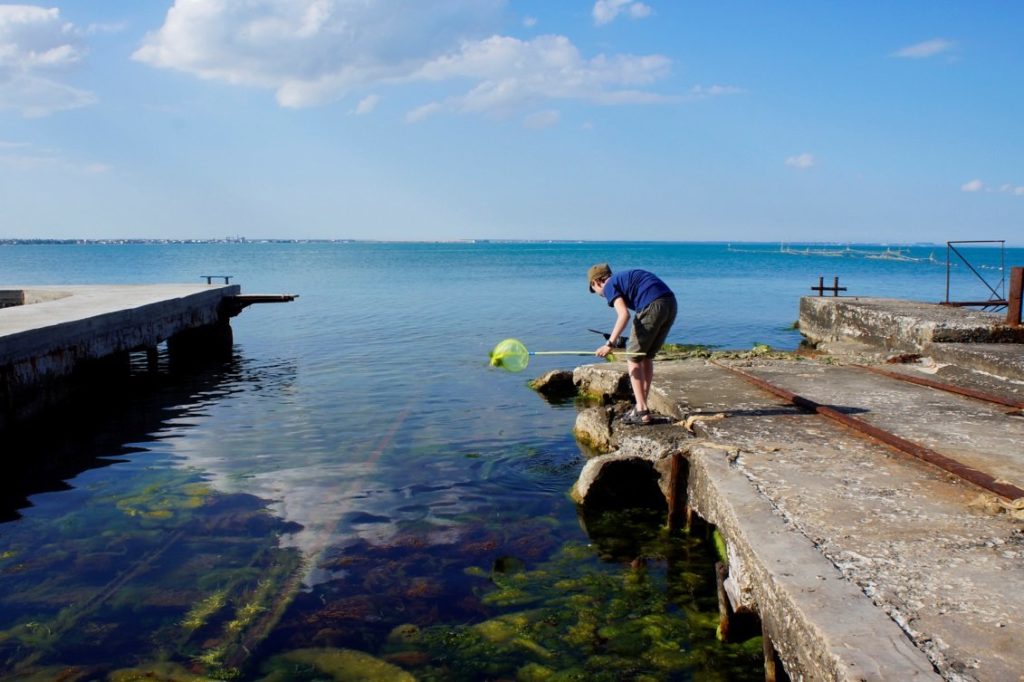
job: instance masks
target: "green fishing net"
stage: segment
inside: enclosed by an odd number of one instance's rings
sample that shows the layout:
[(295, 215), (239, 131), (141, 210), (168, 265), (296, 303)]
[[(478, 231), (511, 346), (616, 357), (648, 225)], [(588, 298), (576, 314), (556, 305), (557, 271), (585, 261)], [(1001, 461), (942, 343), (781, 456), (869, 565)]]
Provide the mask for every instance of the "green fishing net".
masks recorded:
[(529, 360), (529, 354), (524, 344), (517, 339), (509, 338), (498, 343), (490, 353), (490, 365), (494, 367), (499, 367), (511, 372), (518, 372), (523, 370), (527, 367)]

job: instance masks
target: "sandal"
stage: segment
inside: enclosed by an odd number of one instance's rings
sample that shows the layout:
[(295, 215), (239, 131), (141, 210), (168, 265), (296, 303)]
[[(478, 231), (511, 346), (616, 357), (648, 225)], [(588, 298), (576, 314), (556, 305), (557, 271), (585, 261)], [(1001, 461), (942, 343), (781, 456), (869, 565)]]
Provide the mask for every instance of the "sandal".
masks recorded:
[(627, 413), (622, 418), (622, 423), (628, 425), (645, 425), (651, 423), (651, 418), (650, 411), (648, 410), (639, 411), (634, 408)]

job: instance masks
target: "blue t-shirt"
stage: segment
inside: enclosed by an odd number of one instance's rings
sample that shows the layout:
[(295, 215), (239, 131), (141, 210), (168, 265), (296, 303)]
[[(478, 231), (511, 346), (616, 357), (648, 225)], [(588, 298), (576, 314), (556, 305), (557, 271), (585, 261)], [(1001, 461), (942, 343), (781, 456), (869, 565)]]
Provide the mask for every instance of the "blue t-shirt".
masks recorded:
[(665, 283), (654, 274), (644, 270), (632, 269), (613, 273), (604, 286), (603, 293), (607, 300), (609, 307), (613, 305), (615, 299), (621, 296), (630, 310), (641, 311), (652, 302), (659, 298), (674, 294)]

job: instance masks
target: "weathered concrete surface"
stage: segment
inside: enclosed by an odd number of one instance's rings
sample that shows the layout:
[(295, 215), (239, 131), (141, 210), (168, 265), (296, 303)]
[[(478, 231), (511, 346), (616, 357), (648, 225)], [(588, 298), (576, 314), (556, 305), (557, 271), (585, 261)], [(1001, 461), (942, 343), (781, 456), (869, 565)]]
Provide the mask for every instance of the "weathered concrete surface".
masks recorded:
[(891, 350), (920, 351), (931, 343), (996, 343), (1009, 342), (1024, 343), (1024, 327), (1011, 328), (1004, 325), (1005, 315), (952, 306), (891, 299), (856, 297), (803, 297), (800, 302), (799, 323), (801, 333), (814, 343), (826, 343), (846, 340)]
[(239, 293), (240, 286), (163, 284), (159, 285), (88, 285), (40, 287), (0, 287), (8, 291), (24, 291), (24, 304), (0, 309), (0, 409), (16, 408), (22, 394), (33, 387), (68, 375), (83, 361), (100, 359), (119, 353), (158, 344), (184, 330), (215, 324), (225, 319), (221, 307), (224, 300)]
[(922, 352), (940, 363), (947, 363), (985, 373), (1024, 383), (1024, 344), (1016, 343), (933, 343), (926, 346)]
[[(925, 679), (931, 666), (947, 680), (1020, 680), (1024, 661), (1024, 532), (993, 498), (927, 464), (862, 437), (819, 416), (805, 413), (720, 368), (700, 361), (658, 363), (650, 403), (661, 412), (688, 420), (700, 444), (683, 445), (690, 457), (689, 500), (699, 513), (722, 529), (733, 563), (730, 570), (740, 598), (756, 604), (792, 677), (807, 679)], [(855, 416), (928, 442), (941, 452), (999, 469), (1000, 475), (1019, 478), (1024, 457), (1024, 419), (968, 398), (952, 396), (850, 368), (797, 359), (746, 363), (744, 368), (816, 400), (855, 410)], [(629, 457), (631, 437), (620, 434), (617, 457)]]
[(915, 648), (896, 624), (868, 600), (857, 586), (847, 581), (832, 563), (763, 497), (750, 493), (750, 482), (739, 467), (731, 465), (724, 451), (699, 445), (690, 450), (689, 498), (700, 515), (715, 525), (727, 540), (731, 576), (758, 606), (764, 623), (792, 679), (821, 680), (925, 680), (938, 679), (926, 657)]

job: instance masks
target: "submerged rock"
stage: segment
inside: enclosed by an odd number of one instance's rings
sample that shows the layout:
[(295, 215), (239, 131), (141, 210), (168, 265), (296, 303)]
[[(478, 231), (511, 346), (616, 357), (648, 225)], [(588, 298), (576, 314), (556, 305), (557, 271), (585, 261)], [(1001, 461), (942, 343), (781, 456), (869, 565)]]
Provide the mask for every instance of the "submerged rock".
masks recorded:
[(297, 666), (306, 667), (339, 682), (415, 682), (413, 675), (394, 665), (363, 652), (345, 649), (300, 649), (273, 657), (271, 664), (271, 672), (263, 678), (263, 682), (277, 682), (292, 679)]
[[(110, 673), (107, 679), (111, 682), (131, 682), (142, 680), (157, 682), (204, 682), (210, 678), (198, 675), (175, 663), (167, 662), (158, 662), (130, 668), (121, 669)], [(69, 679), (65, 677), (55, 677), (51, 679)]]

